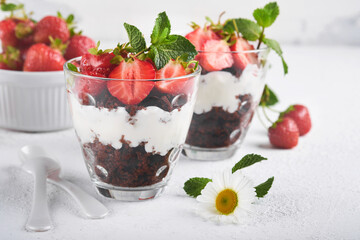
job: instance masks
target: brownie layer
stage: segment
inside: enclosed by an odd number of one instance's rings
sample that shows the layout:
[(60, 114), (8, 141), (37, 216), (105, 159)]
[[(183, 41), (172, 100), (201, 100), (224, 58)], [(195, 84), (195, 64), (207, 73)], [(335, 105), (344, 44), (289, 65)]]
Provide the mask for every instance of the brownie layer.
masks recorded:
[(251, 120), (253, 113), (251, 109), (253, 101), (251, 94), (246, 94), (244, 95), (238, 96), (239, 102), (239, 108), (233, 113), (227, 112), (221, 107), (214, 107), (208, 112), (200, 114), (194, 113), (186, 141), (186, 143), (192, 146), (207, 148), (217, 148), (229, 146), (238, 140), (242, 132), (248, 125)]
[(161, 181), (167, 174), (169, 170), (169, 156), (173, 148), (164, 157), (154, 152), (150, 153), (146, 152), (144, 146), (145, 143), (142, 143), (136, 147), (130, 147), (128, 143), (124, 141), (122, 146), (120, 149), (116, 149), (109, 145), (103, 145), (97, 138), (95, 141), (91, 143), (82, 144), (83, 153), (88, 164), (93, 167), (96, 175), (100, 181), (116, 186), (123, 187), (139, 187), (152, 185)]
[[(170, 94), (162, 93), (155, 88), (154, 87), (149, 94), (143, 101), (136, 105), (128, 105), (124, 104), (115, 97), (111, 95), (109, 91), (105, 88), (102, 93), (92, 99), (86, 96), (82, 97), (81, 105), (93, 105), (98, 108), (106, 108), (110, 110), (115, 109), (119, 107), (124, 107), (131, 116), (135, 115), (137, 111), (145, 108), (151, 106), (156, 106), (165, 111), (170, 112), (181, 107), (186, 104), (188, 100), (188, 96), (185, 94), (180, 94), (176, 96)], [(92, 102), (95, 101), (95, 103)]]

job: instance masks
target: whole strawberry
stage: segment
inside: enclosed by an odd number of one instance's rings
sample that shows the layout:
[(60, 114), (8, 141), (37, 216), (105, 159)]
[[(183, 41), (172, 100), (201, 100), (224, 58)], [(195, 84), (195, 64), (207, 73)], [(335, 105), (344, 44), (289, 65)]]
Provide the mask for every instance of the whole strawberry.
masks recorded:
[(94, 48), (96, 47), (96, 43), (90, 38), (82, 35), (74, 35), (72, 38), (71, 36), (68, 46), (64, 55), (65, 59), (69, 60), (70, 59), (84, 55), (87, 53), (88, 53), (88, 49)]
[(46, 45), (42, 43), (37, 43), (39, 44), (35, 44), (29, 48), (26, 54), (26, 59), (25, 61), (23, 70), (26, 71), (59, 71), (63, 69), (63, 65), (65, 62), (65, 60), (59, 50), (53, 49)]
[(15, 32), (16, 24), (11, 18), (0, 21), (0, 39), (4, 50), (8, 46), (13, 46), (13, 47), (17, 46), (18, 42), (18, 40), (16, 37)]
[(23, 65), (23, 61), (22, 59), (20, 50), (10, 46), (9, 45), (1, 55), (0, 53), (0, 63), (2, 63), (2, 65), (1, 69), (16, 70), (22, 70)]
[(65, 20), (59, 17), (53, 16), (46, 16), (37, 23), (35, 30), (34, 37), (34, 41), (38, 43), (42, 43), (49, 44), (50, 42), (49, 38), (50, 36), (54, 39), (59, 39), (63, 42), (65, 42), (69, 40), (70, 34), (67, 24)]
[(29, 19), (19, 19), (15, 22), (17, 22), (17, 24), (15, 28), (15, 33), (16, 37), (18, 40), (18, 47), (24, 48), (29, 46), (33, 44), (34, 42), (34, 34), (33, 34), (35, 30), (35, 23)]
[(298, 144), (299, 135), (299, 131), (296, 122), (290, 118), (286, 117), (277, 120), (268, 130), (268, 136), (271, 144), (274, 146), (279, 148), (290, 149), (294, 147)]
[(305, 105), (296, 104), (291, 106), (284, 112), (280, 114), (280, 117), (287, 117), (293, 119), (296, 123), (299, 130), (300, 136), (302, 136), (306, 134), (310, 131), (312, 125), (310, 115), (307, 107), (303, 106)]

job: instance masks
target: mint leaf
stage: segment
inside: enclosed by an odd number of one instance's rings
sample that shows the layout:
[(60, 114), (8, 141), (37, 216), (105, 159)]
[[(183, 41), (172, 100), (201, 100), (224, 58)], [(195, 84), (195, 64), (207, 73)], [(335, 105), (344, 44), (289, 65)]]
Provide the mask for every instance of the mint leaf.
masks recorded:
[(242, 34), (242, 37), (250, 41), (255, 41), (259, 39), (261, 35), (262, 31), (261, 27), (255, 22), (252, 21), (247, 19), (239, 18), (237, 19), (231, 19), (226, 22), (224, 28), (225, 31), (231, 33), (231, 34), (236, 31)]
[(270, 2), (272, 3), (268, 3), (264, 8), (259, 8), (255, 10), (254, 9), (253, 15), (259, 25), (263, 27), (268, 27), (272, 25), (276, 19), (279, 14), (279, 8), (276, 2)]
[(279, 43), (276, 40), (265, 38), (264, 37), (263, 41), (267, 46), (273, 50), (281, 57), (284, 71), (284, 74), (287, 74), (288, 72), (288, 68), (287, 64), (284, 59), (282, 55), (283, 53)]
[(196, 178), (191, 178), (184, 183), (184, 187), (183, 188), (184, 190), (189, 196), (194, 197), (201, 195), (202, 188), (203, 190), (209, 181), (210, 183), (212, 180), (208, 178), (204, 178), (194, 177)]
[(184, 37), (179, 35), (169, 35), (165, 40), (160, 43), (151, 45), (150, 48), (149, 56), (153, 61), (155, 65), (158, 70), (165, 66), (171, 59), (176, 59), (181, 56), (187, 56), (186, 61), (190, 61), (197, 55), (197, 51), (195, 49), (194, 45)]
[(268, 86), (269, 85), (265, 85), (262, 95), (259, 105), (262, 106), (270, 106), (275, 105), (279, 101), (276, 95)]
[(272, 186), (274, 179), (274, 177), (269, 178), (267, 181), (263, 182), (265, 183), (259, 184), (259, 185), (255, 187), (256, 195), (259, 198), (261, 198), (265, 196), (268, 192)]
[(124, 26), (127, 32), (129, 39), (130, 44), (133, 49), (137, 52), (139, 52), (145, 49), (146, 47), (146, 43), (144, 38), (142, 34), (138, 28), (132, 25), (125, 23), (124, 22)]
[(262, 155), (252, 154), (247, 154), (237, 163), (235, 165), (232, 169), (232, 173), (236, 172), (236, 171), (241, 169), (252, 165), (263, 160), (267, 160), (267, 158), (260, 156)]
[(72, 63), (68, 63), (67, 66), (68, 67), (70, 71), (79, 72), (77, 67), (73, 64)]
[(163, 12), (159, 14), (155, 22), (155, 25), (152, 32), (151, 37), (151, 42), (152, 44), (156, 44), (163, 41), (169, 36), (171, 29), (171, 25), (169, 20), (165, 12)]

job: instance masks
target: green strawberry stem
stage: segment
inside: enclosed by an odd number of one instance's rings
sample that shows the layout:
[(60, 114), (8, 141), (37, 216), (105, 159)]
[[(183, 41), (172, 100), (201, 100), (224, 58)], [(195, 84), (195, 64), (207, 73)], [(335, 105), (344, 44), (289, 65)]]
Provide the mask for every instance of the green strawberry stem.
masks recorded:
[(133, 56), (134, 58), (137, 57), (143, 53), (150, 50), (150, 47), (147, 48), (137, 53)]

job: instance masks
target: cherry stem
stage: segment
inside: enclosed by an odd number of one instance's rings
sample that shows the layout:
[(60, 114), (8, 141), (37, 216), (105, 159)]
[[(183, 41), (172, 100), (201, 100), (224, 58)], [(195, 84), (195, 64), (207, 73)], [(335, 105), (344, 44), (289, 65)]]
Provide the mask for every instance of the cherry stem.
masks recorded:
[(280, 113), (281, 113), (281, 111), (274, 109), (268, 106), (267, 107), (268, 109), (273, 112)]
[(257, 115), (260, 122), (265, 129), (269, 129), (268, 128), (260, 116), (260, 114), (258, 110), (258, 106), (256, 109), (256, 111)]
[(262, 110), (265, 117), (270, 123), (274, 123), (272, 121), (267, 114), (265, 110), (265, 106), (262, 106)]

